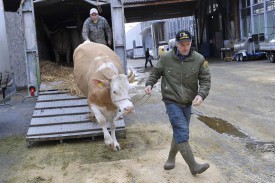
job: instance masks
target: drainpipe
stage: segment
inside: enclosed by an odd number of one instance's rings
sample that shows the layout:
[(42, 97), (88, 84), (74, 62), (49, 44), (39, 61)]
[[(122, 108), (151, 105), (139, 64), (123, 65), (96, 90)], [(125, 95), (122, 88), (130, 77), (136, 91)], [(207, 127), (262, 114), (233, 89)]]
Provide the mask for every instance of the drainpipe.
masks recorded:
[(153, 49), (154, 59), (157, 59), (158, 57), (157, 50), (156, 46), (157, 47), (156, 41), (155, 28), (154, 24), (152, 24), (151, 27), (152, 43)]
[(237, 0), (234, 0), (233, 3), (234, 18), (234, 26), (235, 32), (234, 30), (235, 34), (234, 38), (236, 39), (239, 39), (240, 38), (240, 34), (239, 30), (240, 30), (239, 26), (238, 13), (239, 12), (238, 9)]
[(267, 22), (267, 18), (266, 5), (266, 0), (264, 0), (263, 4), (264, 2), (264, 29), (265, 39), (266, 37), (268, 32), (267, 29), (268, 29), (267, 26), (268, 28)]
[(243, 28), (243, 21), (241, 16), (241, 12), (242, 6), (241, 1), (239, 1), (239, 11), (238, 9), (239, 13), (239, 17), (240, 23), (239, 22), (240, 27), (239, 31), (240, 29), (240, 38), (244, 37)]
[(250, 13), (251, 19), (251, 27), (252, 33), (250, 34), (254, 34), (255, 33), (254, 26), (254, 19), (253, 8), (253, 4), (254, 6), (253, 0), (250, 0), (250, 5), (251, 15)]

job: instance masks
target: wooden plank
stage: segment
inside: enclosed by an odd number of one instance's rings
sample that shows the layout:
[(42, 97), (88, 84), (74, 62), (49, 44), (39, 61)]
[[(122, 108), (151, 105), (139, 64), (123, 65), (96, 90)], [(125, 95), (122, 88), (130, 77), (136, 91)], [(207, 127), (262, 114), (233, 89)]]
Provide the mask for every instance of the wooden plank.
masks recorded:
[[(101, 130), (93, 130), (95, 131), (79, 132), (67, 133), (61, 134), (43, 135), (32, 136), (28, 136), (26, 137), (27, 141), (41, 141), (56, 140), (67, 139), (78, 138), (91, 137), (103, 135), (103, 131)], [(116, 132), (121, 132), (125, 133), (125, 128), (120, 128), (116, 129)]]
[(74, 99), (78, 99), (81, 97), (75, 96), (74, 96), (64, 93), (66, 94), (62, 93), (64, 94), (47, 95), (40, 95), (38, 96), (38, 100), (39, 102), (43, 101), (47, 101), (62, 100)]
[(40, 95), (55, 94), (62, 94), (66, 93), (69, 94), (69, 91), (67, 90), (51, 90), (47, 91), (40, 91), (39, 94)]
[(74, 138), (78, 137), (78, 139), (80, 135), (80, 137), (87, 136), (85, 137), (92, 136), (100, 134), (103, 134), (103, 132), (98, 130), (99, 131), (94, 131), (80, 132), (76, 132), (61, 134), (44, 135), (30, 136), (25, 137), (30, 140), (39, 141), (44, 139), (46, 140), (50, 140), (54, 139), (56, 140), (63, 139), (65, 137), (70, 138)]
[(77, 100), (69, 100), (55, 101), (51, 101), (39, 102), (39, 100), (36, 104), (35, 109), (50, 108), (66, 107), (81, 106), (87, 106), (87, 99), (79, 99)]
[(76, 132), (92, 130), (98, 125), (95, 123), (85, 122), (87, 123), (75, 124), (65, 124), (57, 125), (43, 126), (31, 127), (29, 128), (27, 136), (43, 135), (56, 134), (67, 133), (72, 132)]
[[(82, 122), (84, 123), (72, 124), (66, 124), (56, 125), (44, 126), (40, 126), (30, 127), (28, 130), (27, 136), (43, 135), (58, 134), (66, 133), (90, 131), (99, 130), (103, 131), (97, 122)], [(117, 129), (122, 128), (124, 128), (124, 122), (120, 121), (117, 121), (116, 126)], [(108, 129), (109, 128), (109, 124), (107, 124)]]
[(79, 114), (89, 113), (90, 111), (89, 107), (87, 106), (83, 106), (81, 107), (62, 108), (46, 109), (40, 109), (34, 110), (33, 115), (33, 117), (44, 117), (58, 115), (63, 115), (74, 114), (81, 113)]
[[(124, 8), (140, 7), (145, 6), (153, 6), (164, 5), (176, 3), (187, 3), (189, 2), (194, 3), (194, 8), (195, 10), (196, 5), (195, 3), (199, 0), (177, 0), (161, 1), (138, 1), (138, 0), (130, 3), (128, 2), (124, 3)], [(193, 9), (191, 10), (190, 11), (194, 10)]]
[(225, 56), (224, 61), (233, 61), (233, 57), (226, 57)]
[(74, 114), (76, 115), (53, 116), (49, 117), (39, 118), (34, 117), (31, 119), (30, 126), (48, 125), (56, 124), (69, 123), (79, 122), (83, 122), (92, 121), (89, 118), (89, 114)]

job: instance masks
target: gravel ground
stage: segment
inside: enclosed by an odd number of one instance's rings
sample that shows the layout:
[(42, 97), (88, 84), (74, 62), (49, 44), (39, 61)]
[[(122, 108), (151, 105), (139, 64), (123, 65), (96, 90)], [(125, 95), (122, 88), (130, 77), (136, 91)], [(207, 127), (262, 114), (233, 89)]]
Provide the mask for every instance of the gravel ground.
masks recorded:
[[(0, 106), (0, 182), (120, 182), (157, 182), (169, 183), (187, 182), (275, 182), (275, 146), (274, 142), (275, 116), (275, 65), (265, 60), (241, 62), (225, 62), (218, 60), (209, 60), (209, 66), (212, 78), (212, 87), (209, 96), (200, 107), (194, 108), (194, 114), (191, 119), (190, 134), (190, 143), (196, 158), (201, 162), (208, 161), (212, 167), (203, 174), (195, 177), (191, 176), (186, 165), (181, 157), (177, 155), (176, 168), (170, 171), (164, 171), (162, 167), (168, 154), (171, 135), (171, 128), (161, 98), (159, 84), (155, 86), (151, 98), (138, 101), (135, 105), (141, 104), (134, 113), (125, 117), (127, 133), (127, 139), (119, 139), (120, 143), (124, 144), (121, 152), (111, 152), (104, 147), (102, 139), (94, 142), (89, 140), (77, 141), (68, 141), (64, 144), (54, 143), (42, 143), (31, 149), (26, 148), (24, 140), (35, 104), (35, 100), (29, 99), (22, 104), (20, 96), (13, 97), (11, 102), (12, 106)], [(144, 69), (144, 59), (128, 60), (128, 65), (136, 70), (137, 79), (131, 90), (134, 102), (143, 96), (144, 82), (151, 68)], [(88, 154), (95, 151), (95, 146), (100, 148), (96, 153)], [(95, 161), (90, 159), (91, 155), (95, 158), (102, 157)], [(119, 168), (110, 170), (110, 166)], [(157, 60), (152, 62), (155, 66)], [(25, 95), (24, 91), (19, 91)]]

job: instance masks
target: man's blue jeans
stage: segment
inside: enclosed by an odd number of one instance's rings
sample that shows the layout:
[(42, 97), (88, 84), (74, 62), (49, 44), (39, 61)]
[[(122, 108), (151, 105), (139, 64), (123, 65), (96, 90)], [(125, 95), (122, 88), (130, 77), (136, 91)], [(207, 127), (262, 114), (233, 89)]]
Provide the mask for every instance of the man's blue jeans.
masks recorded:
[(191, 105), (189, 105), (185, 107), (180, 106), (173, 103), (165, 103), (166, 109), (167, 109), (166, 113), (168, 114), (170, 122), (172, 126), (173, 131), (173, 135), (177, 144), (183, 142), (187, 142), (189, 139), (189, 127), (191, 112)]

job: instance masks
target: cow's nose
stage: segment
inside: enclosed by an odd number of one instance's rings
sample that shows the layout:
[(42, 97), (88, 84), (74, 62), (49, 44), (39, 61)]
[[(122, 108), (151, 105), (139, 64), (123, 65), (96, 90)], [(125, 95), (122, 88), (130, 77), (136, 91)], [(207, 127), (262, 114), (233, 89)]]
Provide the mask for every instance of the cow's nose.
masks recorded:
[(134, 108), (133, 106), (128, 106), (124, 108), (124, 111), (127, 113), (133, 112)]

